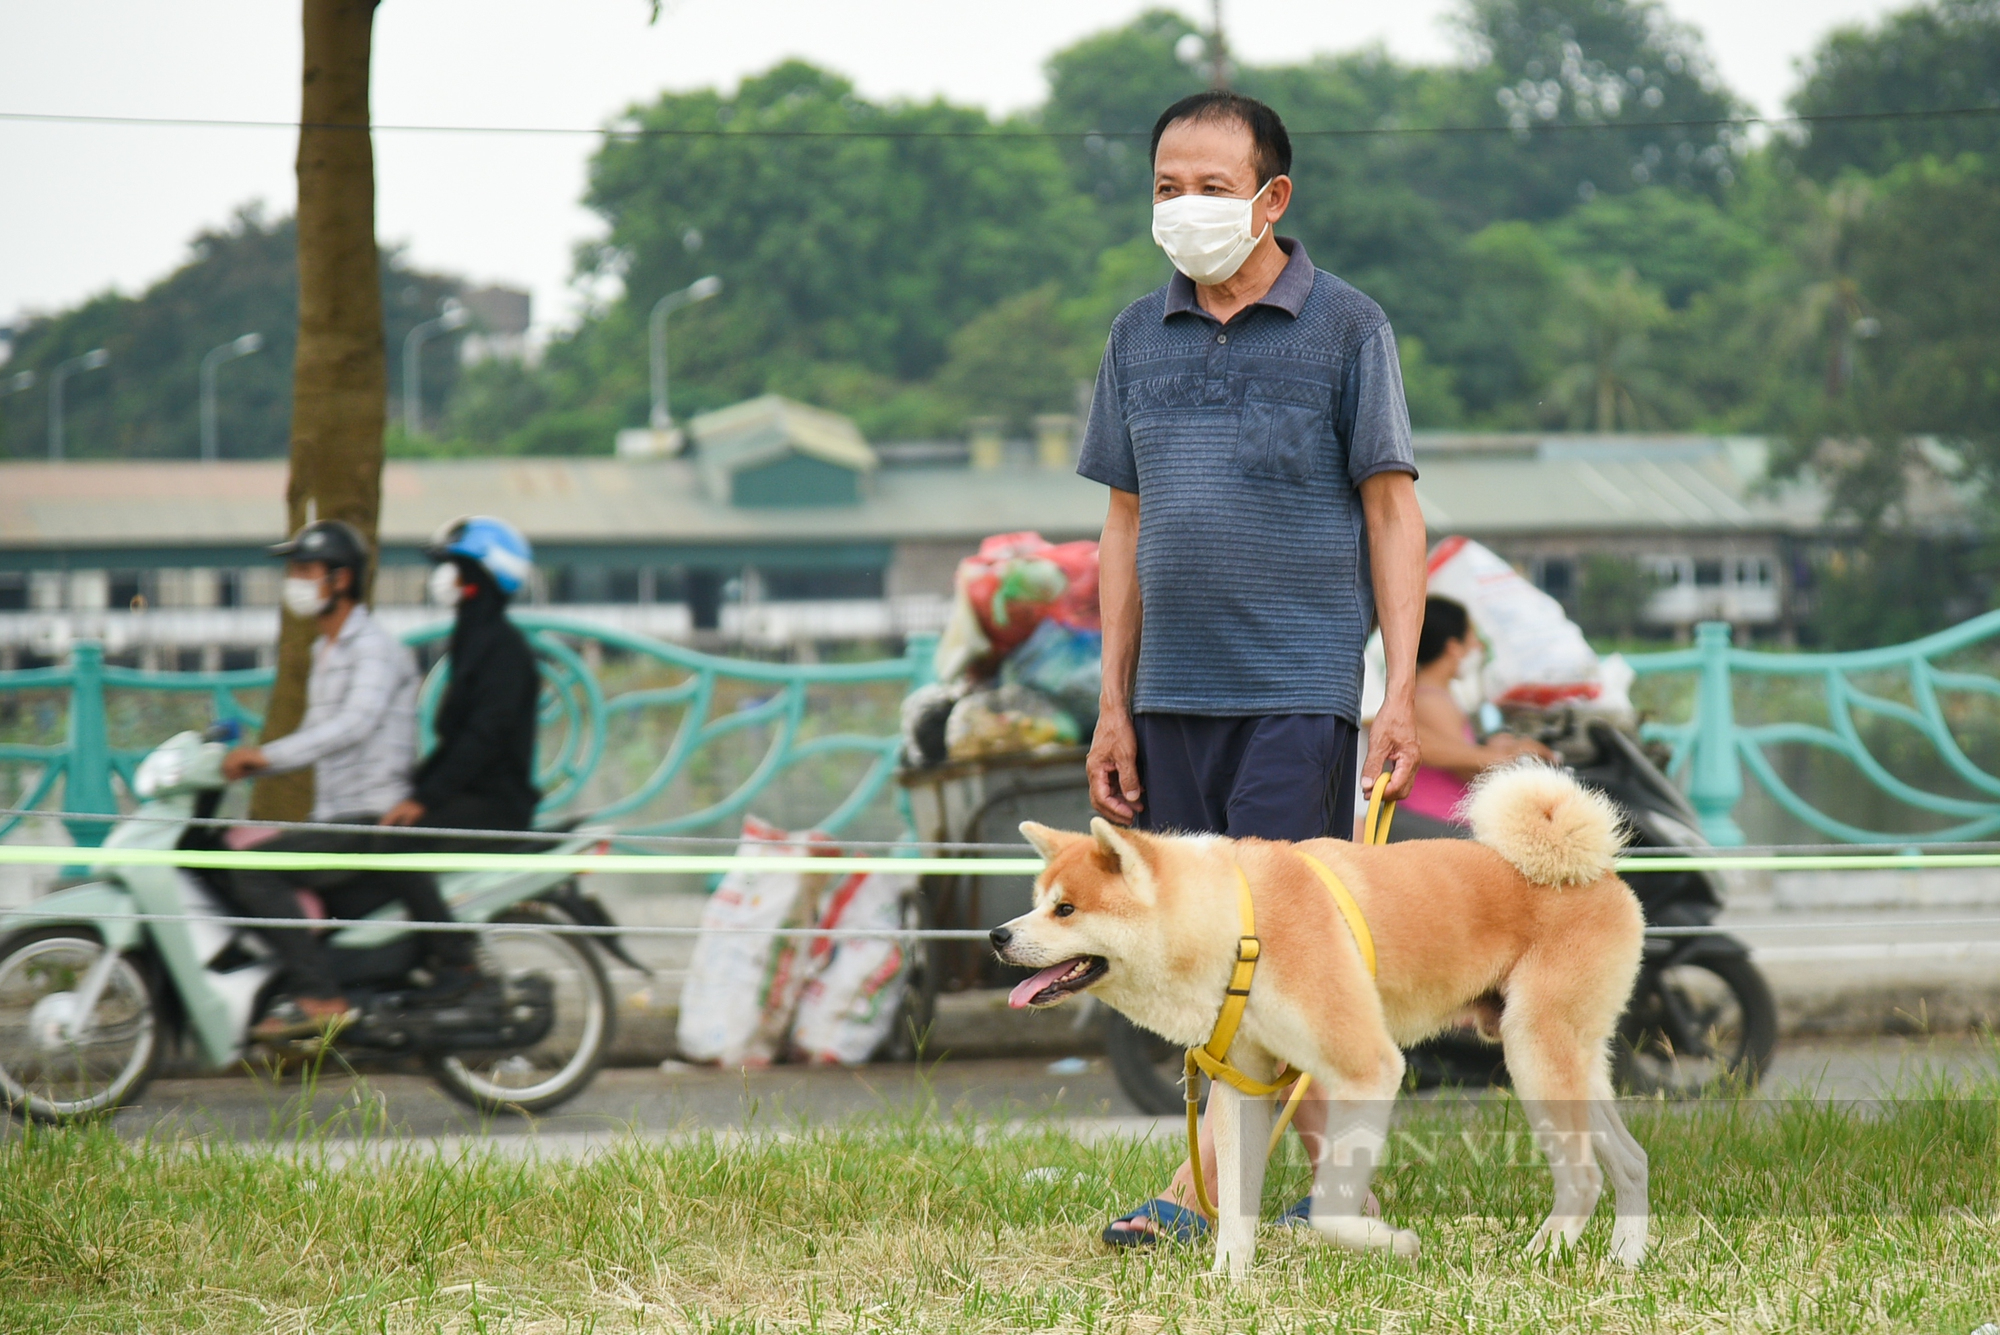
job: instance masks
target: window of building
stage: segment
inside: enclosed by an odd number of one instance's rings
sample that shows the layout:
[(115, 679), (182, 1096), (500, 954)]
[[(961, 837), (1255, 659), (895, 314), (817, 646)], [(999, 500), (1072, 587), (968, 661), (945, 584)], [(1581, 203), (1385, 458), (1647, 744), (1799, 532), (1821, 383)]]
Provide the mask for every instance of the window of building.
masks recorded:
[(244, 580), (242, 571), (234, 569), (220, 569), (215, 572), (215, 593), (216, 607), (236, 607), (244, 605)]
[(604, 572), (606, 593), (605, 601), (616, 604), (635, 604), (642, 601), (643, 583), (641, 570), (634, 568), (614, 568)]
[(0, 611), (26, 611), (30, 606), (28, 578), (23, 574), (7, 572), (0, 574)]
[(1719, 588), (1723, 583), (1724, 564), (1721, 560), (1705, 559), (1698, 559), (1693, 564), (1694, 582), (1697, 587)]
[(883, 596), (884, 572), (880, 569), (802, 569), (761, 569), (764, 598), (770, 601), (850, 600), (878, 599)]
[(1560, 602), (1567, 602), (1574, 591), (1574, 563), (1567, 557), (1546, 557), (1536, 562), (1535, 581), (1543, 591)]
[(150, 582), (142, 570), (112, 570), (108, 576), (107, 606), (111, 611), (142, 610), (150, 601), (147, 586)]

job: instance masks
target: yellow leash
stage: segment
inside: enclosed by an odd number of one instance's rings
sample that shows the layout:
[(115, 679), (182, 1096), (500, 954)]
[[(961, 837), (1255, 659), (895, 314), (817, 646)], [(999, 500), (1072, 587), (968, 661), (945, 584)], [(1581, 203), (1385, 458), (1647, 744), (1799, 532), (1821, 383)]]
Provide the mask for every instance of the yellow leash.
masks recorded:
[[(1206, 1218), (1215, 1219), (1217, 1212), (1207, 1193), (1199, 1143), (1200, 1073), (1256, 1098), (1269, 1097), (1290, 1084), (1293, 1090), (1274, 1128), (1267, 1149), (1267, 1158), (1291, 1121), (1311, 1079), (1295, 1069), (1270, 1082), (1255, 1081), (1226, 1061), (1245, 1011), (1262, 945), (1255, 931), (1254, 909), (1248, 879), (1237, 865), (1240, 934), (1237, 954), (1221, 1012), (1207, 1044), (1187, 1051), (1183, 1067), (1190, 1163), (1197, 1205)], [(1376, 975), (1376, 955), (1372, 936), (1357, 903), (1335, 873), (1321, 861), (1299, 851), (1298, 855), (1324, 884), (1350, 928), (1371, 977)], [(1383, 802), (1390, 775), (1383, 773), (1374, 785), (1363, 826), (1364, 844), (1386, 843), (1395, 804)]]

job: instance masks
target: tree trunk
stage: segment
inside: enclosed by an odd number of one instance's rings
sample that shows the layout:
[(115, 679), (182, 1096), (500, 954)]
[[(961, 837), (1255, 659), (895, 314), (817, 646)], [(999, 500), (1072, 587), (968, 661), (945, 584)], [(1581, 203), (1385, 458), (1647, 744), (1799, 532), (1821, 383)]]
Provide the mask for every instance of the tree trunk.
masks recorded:
[[(374, 544), (377, 529), (387, 386), (378, 254), (374, 226), (374, 184), (369, 102), (372, 20), (377, 0), (303, 0), (303, 63), (301, 124), (297, 160), (297, 237), (300, 296), (288, 493), (288, 533), (314, 519), (342, 519), (356, 526)], [(272, 740), (295, 729), (303, 715), (314, 623), (282, 613), (277, 676), (262, 735)], [(265, 819), (303, 819), (312, 806), (310, 772), (259, 782), (252, 814)]]

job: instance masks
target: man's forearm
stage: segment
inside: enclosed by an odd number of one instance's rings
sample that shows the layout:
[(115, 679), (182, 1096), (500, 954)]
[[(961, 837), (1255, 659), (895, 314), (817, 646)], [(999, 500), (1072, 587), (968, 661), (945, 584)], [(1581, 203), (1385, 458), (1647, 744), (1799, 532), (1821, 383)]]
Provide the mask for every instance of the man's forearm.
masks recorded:
[(1400, 701), (1414, 699), (1417, 644), (1422, 630), (1426, 589), (1426, 539), (1424, 523), (1411, 478), (1405, 473), (1385, 473), (1369, 479), (1362, 485), (1377, 620), (1382, 631), (1386, 673), (1385, 682), (1389, 698)]
[(1141, 603), (1136, 572), (1136, 545), (1138, 533), (1138, 502), (1135, 494), (1114, 491), (1100, 543), (1099, 589), (1103, 638), (1100, 708), (1105, 712), (1129, 712), (1138, 651)]

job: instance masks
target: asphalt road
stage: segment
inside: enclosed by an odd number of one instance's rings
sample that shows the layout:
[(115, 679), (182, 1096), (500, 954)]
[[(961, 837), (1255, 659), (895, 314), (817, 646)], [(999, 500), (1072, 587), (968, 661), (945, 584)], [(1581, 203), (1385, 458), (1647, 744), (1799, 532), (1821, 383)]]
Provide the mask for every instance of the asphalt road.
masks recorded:
[[(240, 1076), (157, 1080), (139, 1105), (116, 1115), (112, 1124), (124, 1137), (291, 1142), (304, 1127), (337, 1141), (386, 1132), (397, 1138), (486, 1139), (504, 1148), (571, 1154), (636, 1134), (643, 1138), (700, 1131), (771, 1133), (880, 1115), (972, 1116), (982, 1121), (1043, 1117), (1062, 1119), (1082, 1134), (1176, 1134), (1178, 1121), (1135, 1116), (1101, 1057), (1063, 1061), (1011, 1059), (943, 1062), (924, 1068), (885, 1064), (856, 1070), (787, 1066), (747, 1072), (685, 1067), (616, 1069), (603, 1072), (583, 1095), (554, 1114), (534, 1119), (507, 1117), (483, 1122), (421, 1075), (376, 1073), (359, 1076), (322, 1074), (308, 1093), (297, 1074), (275, 1079)], [(1781, 1044), (1765, 1094), (1856, 1100), (1918, 1087), (1936, 1075), (1961, 1084), (2000, 1073), (1995, 1046), (1974, 1038)]]

